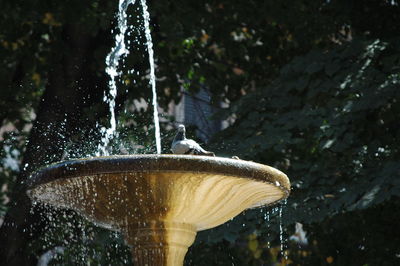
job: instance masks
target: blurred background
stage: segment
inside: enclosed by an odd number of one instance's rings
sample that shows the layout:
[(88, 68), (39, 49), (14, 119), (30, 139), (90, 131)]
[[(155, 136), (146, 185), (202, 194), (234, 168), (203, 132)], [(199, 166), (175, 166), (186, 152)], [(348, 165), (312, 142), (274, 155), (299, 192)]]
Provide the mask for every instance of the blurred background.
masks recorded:
[[(158, 1), (148, 0), (154, 46), (163, 153), (168, 153), (177, 124), (182, 123), (188, 127), (188, 135), (219, 156), (234, 156), (276, 167), (288, 175), (292, 183), (292, 191), (287, 201), (272, 207), (247, 211), (224, 225), (199, 233), (185, 260), (185, 265), (396, 265), (400, 263), (399, 203), (400, 189), (400, 9), (398, 0), (230, 1), (204, 1), (192, 0)], [(100, 128), (109, 126), (108, 104), (102, 98), (109, 93), (105, 61), (118, 31), (115, 16), (119, 1), (46, 0), (2, 1), (0, 5), (0, 212), (0, 265), (131, 265), (130, 254), (120, 235), (94, 227), (71, 211), (50, 211), (42, 206), (32, 206), (25, 193), (27, 180), (32, 171), (57, 161), (94, 155), (101, 138)], [(110, 154), (156, 153), (149, 81), (149, 67), (140, 4), (129, 6), (127, 46), (131, 53), (120, 61), (116, 105), (118, 135), (111, 141)]]

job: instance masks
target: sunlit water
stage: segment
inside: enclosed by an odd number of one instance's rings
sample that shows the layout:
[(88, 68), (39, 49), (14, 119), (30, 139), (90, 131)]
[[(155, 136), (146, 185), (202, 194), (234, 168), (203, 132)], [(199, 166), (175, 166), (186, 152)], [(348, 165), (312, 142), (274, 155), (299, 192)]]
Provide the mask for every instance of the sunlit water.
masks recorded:
[(270, 248), (270, 243), (269, 239), (270, 235), (269, 230), (270, 232), (270, 214), (269, 210), (265, 210), (264, 217), (264, 221), (266, 222), (267, 226), (267, 230), (268, 234), (267, 237), (268, 241), (267, 244), (267, 248)]
[(266, 237), (267, 241), (267, 245), (266, 246), (268, 249), (271, 248), (270, 236), (272, 235), (270, 234), (271, 228), (271, 221), (272, 221), (271, 217), (275, 217), (275, 219), (279, 219), (277, 221), (278, 230), (279, 234), (279, 239), (280, 255), (282, 259), (288, 260), (287, 245), (287, 238), (285, 235), (285, 229), (283, 226), (283, 212), (286, 206), (287, 202), (286, 198), (280, 205), (270, 209), (267, 207), (264, 209), (262, 209), (261, 213), (263, 213), (263, 219), (265, 223), (267, 235)]
[(161, 155), (161, 143), (160, 130), (158, 112), (157, 98), (156, 85), (155, 71), (154, 60), (154, 55), (152, 39), (150, 31), (150, 27), (149, 23), (150, 21), (150, 17), (145, 0), (141, 0), (141, 3), (143, 11), (144, 26), (145, 30), (146, 42), (149, 58), (150, 70), (150, 84), (152, 89), (153, 97), (152, 103), (153, 107), (153, 111), (155, 130), (155, 134), (157, 153)]
[(279, 230), (280, 248), (282, 258), (285, 258), (286, 261), (288, 258), (286, 250), (286, 239), (284, 236), (284, 230), (282, 222), (283, 216), (283, 210), (286, 206), (287, 202), (287, 199), (286, 199), (280, 204), (279, 209)]
[[(46, 206), (42, 210), (43, 220), (48, 220), (48, 224), (46, 227), (47, 234), (43, 236), (44, 243), (42, 249), (47, 251), (39, 256), (39, 265), (46, 265), (52, 260), (57, 258), (58, 256), (63, 257), (65, 247), (68, 247), (68, 253), (75, 254), (76, 259), (75, 263), (84, 264), (91, 258), (99, 258), (105, 254), (96, 255), (96, 249), (89, 246), (94, 244), (94, 236), (93, 227), (86, 221), (75, 214), (65, 210), (58, 209), (58, 207), (56, 212), (51, 206)], [(110, 155), (109, 145), (113, 138), (117, 137), (117, 120), (115, 111), (117, 92), (117, 80), (121, 74), (120, 65), (123, 60), (129, 53), (125, 37), (129, 35), (128, 16), (127, 11), (129, 6), (135, 3), (135, 0), (120, 0), (116, 17), (117, 19), (117, 33), (114, 41), (114, 45), (105, 60), (106, 66), (105, 70), (109, 77), (109, 90), (104, 96), (104, 100), (108, 105), (110, 116), (108, 127), (101, 127), (100, 131), (102, 135), (101, 141), (97, 148), (96, 156), (105, 156)], [(157, 154), (161, 152), (161, 143), (157, 104), (156, 83), (153, 45), (149, 27), (150, 23), (150, 16), (147, 10), (146, 1), (142, 0), (140, 2), (143, 11), (144, 31), (149, 58), (150, 70), (150, 81), (153, 97), (152, 106), (153, 104)], [(126, 248), (120, 240), (120, 235), (114, 232), (107, 236), (115, 250), (113, 255), (106, 253), (108, 259), (114, 261), (115, 253), (126, 264), (129, 260), (128, 253), (125, 252)], [(92, 201), (85, 202), (84, 205), (94, 205), (97, 198), (96, 193), (90, 188), (89, 183), (83, 183), (79, 185), (86, 194), (93, 194)], [(126, 191), (117, 191), (114, 193), (110, 193), (109, 196), (124, 203), (123, 197), (120, 196)], [(76, 204), (81, 203), (85, 199), (77, 197)], [(65, 192), (63, 187), (56, 194), (60, 195)], [(94, 215), (95, 210), (93, 207), (91, 214)], [(67, 228), (62, 224), (67, 221)], [(127, 215), (132, 214), (128, 210)], [(34, 207), (37, 202), (33, 202)], [(64, 212), (60, 217), (60, 212)], [(75, 235), (78, 231), (79, 236)], [(61, 237), (58, 235), (62, 232)], [(115, 210), (108, 210), (112, 212)]]
[[(110, 124), (109, 128), (103, 127), (101, 129), (102, 136), (101, 143), (98, 147), (97, 156), (109, 155), (107, 148), (110, 142), (117, 134), (116, 130), (117, 126), (115, 111), (115, 102), (117, 95), (117, 91), (116, 80), (121, 73), (118, 70), (119, 62), (130, 53), (125, 44), (125, 36), (128, 29), (127, 22), (127, 9), (130, 4), (134, 4), (135, 0), (120, 0), (117, 17), (119, 33), (115, 37), (115, 44), (106, 58), (106, 71), (110, 78), (109, 85), (109, 93), (105, 95), (104, 100), (108, 105), (110, 113)], [(150, 29), (150, 18), (145, 0), (139, 0), (142, 8), (147, 49), (149, 58), (150, 72), (150, 78), (149, 83), (151, 87), (153, 95), (152, 103), (153, 109), (157, 153), (161, 154), (161, 145), (160, 130), (157, 104), (156, 81), (155, 73), (154, 54), (151, 34)], [(282, 206), (276, 208), (271, 211), (266, 211), (264, 216), (269, 232), (271, 216), (279, 212), (279, 236), (281, 252), (281, 256), (287, 258), (287, 254), (285, 251), (285, 242), (282, 221), (282, 209), (286, 204), (286, 199)], [(90, 234), (87, 233), (87, 223), (81, 221), (76, 225), (81, 231), (81, 237), (84, 243), (90, 240)], [(82, 262), (91, 255), (86, 245), (82, 245), (80, 250), (81, 254)], [(109, 197), (124, 202), (120, 195), (121, 191), (109, 194)], [(86, 183), (79, 185), (85, 193), (94, 193)], [(46, 214), (46, 219), (52, 220), (51, 209)], [(58, 249), (53, 252), (62, 254), (64, 249)], [(52, 226), (56, 227), (58, 222), (49, 221)], [(76, 217), (65, 217), (65, 219), (74, 220)], [(71, 243), (65, 240), (64, 246), (68, 246)], [(94, 194), (92, 205), (98, 196)], [(82, 201), (83, 199), (77, 197), (76, 201)], [(119, 235), (114, 235), (115, 239), (119, 238)], [(268, 249), (271, 244), (268, 241)], [(116, 247), (121, 248), (118, 243)], [(244, 222), (242, 226), (247, 226)], [(94, 216), (94, 207), (92, 213)], [(58, 194), (62, 193), (61, 189)], [(49, 235), (49, 243), (51, 238)], [(47, 245), (44, 249), (48, 249)], [(87, 204), (91, 204), (89, 201)]]
[(127, 9), (129, 5), (134, 3), (134, 0), (119, 0), (119, 7), (117, 15), (119, 33), (115, 37), (115, 44), (106, 58), (106, 73), (110, 76), (109, 87), (109, 95), (105, 94), (104, 101), (108, 103), (109, 107), (110, 115), (110, 125), (108, 128), (104, 127), (101, 128), (102, 137), (101, 142), (98, 146), (98, 149), (96, 153), (97, 156), (105, 155), (109, 155), (109, 152), (107, 151), (107, 147), (109, 143), (116, 133), (116, 127), (117, 125), (115, 113), (115, 101), (117, 96), (117, 92), (116, 79), (119, 75), (118, 68), (120, 59), (128, 55), (130, 51), (126, 48), (125, 41), (125, 34), (128, 28), (127, 25)]
[[(110, 76), (109, 87), (109, 93), (104, 95), (104, 100), (109, 106), (110, 115), (109, 128), (103, 127), (101, 129), (102, 138), (95, 155), (100, 156), (110, 155), (107, 149), (110, 142), (116, 135), (117, 122), (115, 112), (115, 102), (117, 94), (116, 78), (121, 74), (118, 70), (120, 59), (126, 57), (129, 53), (125, 43), (125, 37), (126, 33), (129, 28), (127, 24), (127, 10), (130, 4), (134, 4), (135, 0), (119, 0), (119, 7), (117, 16), (119, 33), (115, 37), (115, 44), (106, 58), (106, 73)], [(146, 39), (146, 45), (148, 53), (150, 70), (150, 76), (149, 83), (151, 87), (153, 96), (152, 102), (155, 131), (155, 136), (157, 153), (161, 155), (161, 142), (157, 100), (156, 83), (154, 57), (154, 53), (152, 39), (150, 29), (150, 17), (145, 0), (140, 0), (144, 23), (144, 31)]]

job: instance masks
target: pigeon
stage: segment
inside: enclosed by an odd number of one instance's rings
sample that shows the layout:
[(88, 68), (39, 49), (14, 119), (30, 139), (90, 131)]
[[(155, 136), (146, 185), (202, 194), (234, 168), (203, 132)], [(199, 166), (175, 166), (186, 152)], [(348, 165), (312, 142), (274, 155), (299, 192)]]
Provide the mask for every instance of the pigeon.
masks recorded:
[(197, 142), (191, 139), (187, 139), (185, 135), (185, 126), (183, 125), (179, 125), (178, 128), (177, 133), (172, 143), (171, 147), (171, 151), (175, 154), (182, 154), (199, 155), (214, 156), (216, 155), (212, 152), (207, 151), (202, 148)]

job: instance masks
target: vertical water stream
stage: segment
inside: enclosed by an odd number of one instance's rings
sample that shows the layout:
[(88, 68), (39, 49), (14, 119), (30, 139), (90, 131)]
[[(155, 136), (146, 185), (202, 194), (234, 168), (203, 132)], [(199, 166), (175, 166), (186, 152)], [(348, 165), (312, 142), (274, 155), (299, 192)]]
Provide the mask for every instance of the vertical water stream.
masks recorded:
[(149, 57), (150, 71), (150, 80), (149, 82), (151, 86), (153, 95), (152, 106), (153, 104), (153, 111), (155, 130), (155, 134), (157, 153), (161, 155), (161, 143), (160, 130), (158, 112), (157, 98), (156, 85), (155, 71), (154, 60), (154, 55), (152, 39), (151, 35), (149, 21), (150, 23), (150, 17), (147, 6), (145, 0), (140, 0), (142, 5), (143, 13), (144, 24), (147, 48)]
[(282, 219), (283, 214), (283, 210), (286, 206), (287, 202), (287, 199), (286, 199), (280, 204), (279, 209), (279, 226), (280, 236), (279, 234), (280, 241), (280, 245), (281, 255), (286, 261), (288, 258), (287, 253), (285, 249), (287, 248), (286, 245), (286, 239), (284, 236), (284, 231)]
[(115, 113), (115, 102), (117, 95), (116, 77), (118, 77), (119, 73), (118, 68), (120, 58), (128, 55), (130, 51), (126, 48), (125, 41), (125, 34), (128, 28), (127, 25), (127, 9), (129, 5), (134, 3), (134, 0), (119, 0), (119, 6), (117, 16), (118, 25), (119, 33), (115, 37), (115, 43), (110, 52), (107, 56), (105, 61), (106, 63), (106, 72), (110, 78), (108, 86), (109, 86), (109, 95), (105, 94), (104, 101), (108, 103), (109, 107), (110, 115), (110, 125), (108, 128), (104, 127), (101, 128), (102, 138), (97, 150), (96, 155), (99, 156), (103, 155), (104, 156), (109, 155), (107, 148), (109, 143), (116, 133), (116, 127), (117, 125)]
[[(127, 9), (130, 4), (134, 4), (135, 0), (120, 0), (117, 17), (119, 33), (115, 37), (115, 44), (106, 58), (106, 73), (110, 76), (109, 87), (109, 93), (104, 95), (104, 100), (109, 106), (110, 115), (109, 128), (103, 127), (100, 129), (102, 135), (101, 142), (98, 146), (96, 156), (105, 156), (110, 155), (107, 148), (111, 140), (116, 134), (116, 127), (117, 125), (115, 113), (115, 102), (117, 94), (116, 78), (121, 74), (118, 70), (120, 59), (127, 56), (129, 53), (125, 43), (125, 34), (128, 29), (127, 20)], [(153, 45), (150, 30), (150, 17), (145, 0), (140, 0), (143, 12), (144, 28), (146, 39), (146, 44), (148, 52), (150, 69), (150, 83), (153, 95), (153, 100), (152, 100), (154, 120), (155, 130), (155, 134), (157, 153), (161, 154), (161, 142), (157, 103), (156, 82), (155, 74), (154, 57)]]

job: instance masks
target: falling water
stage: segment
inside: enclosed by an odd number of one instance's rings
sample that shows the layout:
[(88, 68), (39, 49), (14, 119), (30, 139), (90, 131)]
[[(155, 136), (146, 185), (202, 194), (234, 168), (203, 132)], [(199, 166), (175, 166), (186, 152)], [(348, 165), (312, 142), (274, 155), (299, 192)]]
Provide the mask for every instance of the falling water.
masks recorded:
[(160, 130), (158, 113), (157, 104), (157, 98), (156, 85), (155, 74), (154, 59), (154, 55), (152, 39), (150, 31), (149, 23), (150, 21), (150, 17), (145, 0), (141, 0), (141, 3), (143, 11), (143, 15), (145, 32), (147, 43), (147, 48), (149, 56), (150, 72), (150, 80), (149, 82), (151, 86), (153, 95), (152, 106), (153, 104), (153, 112), (155, 128), (155, 133), (157, 153), (161, 155), (161, 143)]
[[(109, 95), (104, 95), (104, 101), (109, 104), (110, 116), (110, 124), (109, 128), (103, 127), (101, 129), (102, 137), (101, 142), (98, 146), (97, 156), (104, 155), (109, 155), (107, 147), (111, 139), (115, 136), (116, 132), (115, 101), (117, 95), (116, 78), (119, 74), (118, 69), (119, 61), (122, 57), (126, 57), (129, 53), (129, 51), (126, 47), (125, 42), (125, 34), (128, 28), (127, 25), (127, 9), (129, 5), (134, 3), (134, 0), (119, 0), (119, 8), (117, 16), (118, 20), (118, 27), (120, 31), (115, 37), (115, 44), (106, 58), (106, 73), (110, 76), (109, 87)], [(154, 54), (152, 41), (149, 24), (150, 17), (145, 0), (140, 1), (143, 11), (144, 27), (146, 39), (146, 43), (149, 56), (150, 72), (150, 79), (149, 84), (151, 85), (153, 96), (152, 102), (155, 128), (155, 133), (157, 153), (161, 154), (161, 142), (157, 103), (156, 81), (155, 77)]]
[(284, 252), (283, 247), (283, 235), (282, 218), (282, 206), (280, 206), (279, 209), (279, 231), (280, 247), (281, 254), (283, 257)]
[(117, 94), (116, 77), (119, 75), (118, 68), (120, 58), (128, 55), (130, 51), (126, 48), (125, 41), (125, 34), (128, 28), (127, 25), (127, 14), (126, 12), (129, 5), (134, 3), (134, 0), (119, 0), (119, 7), (117, 16), (118, 20), (118, 28), (120, 31), (115, 37), (115, 44), (106, 58), (106, 73), (110, 76), (109, 87), (109, 95), (104, 95), (104, 101), (109, 104), (110, 118), (110, 124), (109, 128), (102, 127), (101, 129), (102, 137), (101, 142), (98, 146), (98, 149), (96, 153), (97, 156), (104, 155), (109, 155), (109, 152), (107, 151), (107, 147), (110, 141), (114, 137), (116, 130), (115, 101)]
[(287, 200), (285, 199), (279, 208), (279, 221), (280, 239), (280, 244), (281, 256), (286, 260), (288, 259), (287, 254), (284, 249), (285, 249), (285, 240), (283, 236), (283, 231), (282, 218), (283, 208), (286, 206)]
[(267, 226), (267, 230), (268, 234), (267, 237), (268, 241), (267, 244), (267, 248), (270, 248), (270, 243), (269, 239), (270, 235), (269, 230), (270, 232), (270, 215), (269, 210), (266, 209), (264, 215), (264, 221), (266, 221)]

